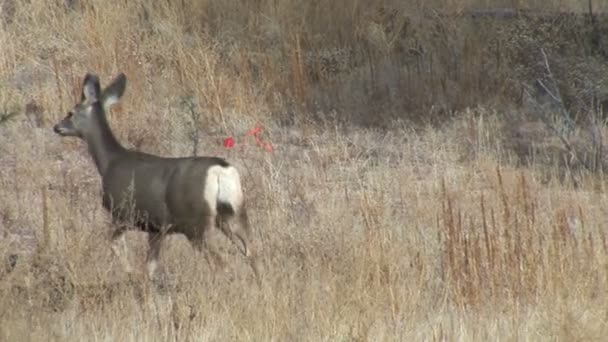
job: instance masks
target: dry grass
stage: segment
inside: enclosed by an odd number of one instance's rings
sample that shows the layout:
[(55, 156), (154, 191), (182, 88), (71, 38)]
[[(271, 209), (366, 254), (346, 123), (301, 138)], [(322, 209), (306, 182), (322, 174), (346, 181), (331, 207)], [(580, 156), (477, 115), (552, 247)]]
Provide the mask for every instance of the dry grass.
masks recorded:
[[(513, 109), (508, 96), (500, 96), (510, 83), (505, 71), (483, 85), (485, 53), (471, 44), (483, 47), (486, 38), (461, 42), (449, 33), (443, 38), (453, 49), (468, 46), (453, 70), (443, 57), (454, 50), (444, 49), (424, 18), (439, 2), (361, 1), (205, 1), (157, 2), (139, 1), (71, 1), (68, 9), (59, 1), (1, 2), (0, 110), (19, 113), (0, 125), (0, 260), (8, 262), (0, 265), (0, 341), (51, 340), (250, 340), (259, 341), (282, 340), (407, 340), (600, 340), (607, 332), (608, 243), (604, 224), (608, 203), (602, 174), (579, 173), (577, 187), (559, 177), (565, 170), (533, 160), (523, 167), (509, 149), (514, 129), (504, 115)], [(104, 83), (120, 70), (128, 75), (128, 89), (122, 103), (109, 113), (110, 124), (124, 144), (164, 155), (189, 155), (199, 130), (198, 154), (223, 155), (243, 169), (257, 240), (263, 250), (264, 283), (257, 288), (250, 270), (231, 245), (218, 236), (216, 241), (231, 264), (227, 275), (214, 274), (183, 237), (171, 236), (161, 255), (161, 276), (155, 286), (125, 275), (106, 242), (109, 221), (99, 202), (100, 181), (81, 141), (57, 138), (50, 128), (73, 103), (86, 70), (98, 71)], [(394, 65), (411, 65), (411, 56), (397, 48), (397, 29), (390, 25), (419, 27), (413, 37), (425, 39), (437, 55), (432, 73), (399, 69), (404, 79), (392, 78)], [(359, 51), (334, 78), (308, 56), (344, 45)], [(390, 120), (397, 112), (441, 119), (443, 125), (418, 128)], [(266, 127), (264, 138), (273, 142), (272, 154), (256, 147), (244, 132), (259, 122)], [(143, 264), (145, 240), (141, 233), (127, 233), (131, 263)], [(442, 1), (445, 13), (487, 5), (488, 1)], [(584, 10), (586, 1), (555, 0), (549, 8)], [(408, 15), (411, 24), (381, 14), (390, 7)], [(237, 147), (227, 151), (219, 145), (225, 135), (236, 135)], [(391, 128), (383, 130), (360, 128), (376, 117)], [(481, 103), (449, 120), (439, 106), (448, 112)], [(14, 269), (9, 265), (12, 253), (19, 256)], [(474, 35), (470, 26), (458, 27), (449, 26)]]

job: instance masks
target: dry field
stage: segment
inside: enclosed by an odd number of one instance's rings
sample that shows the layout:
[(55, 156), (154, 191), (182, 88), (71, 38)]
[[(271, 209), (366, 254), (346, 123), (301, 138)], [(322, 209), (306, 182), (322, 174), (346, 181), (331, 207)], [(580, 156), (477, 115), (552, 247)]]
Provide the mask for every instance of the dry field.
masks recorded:
[[(514, 78), (530, 76), (527, 48), (536, 44), (530, 36), (505, 34), (514, 48), (496, 51), (491, 35), (498, 19), (489, 18), (486, 29), (450, 17), (471, 8), (521, 6), (523, 1), (392, 1), (388, 0), (242, 1), (20, 1), (0, 0), (0, 341), (551, 341), (596, 341), (608, 334), (608, 195), (602, 166), (581, 167), (589, 146), (583, 107), (590, 88), (598, 101), (608, 99), (608, 30), (584, 50), (584, 27), (575, 42), (545, 46), (566, 102), (578, 114), (569, 154), (559, 136), (530, 113), (535, 111), (517, 100)], [(183, 236), (170, 236), (161, 253), (160, 275), (152, 285), (144, 280), (143, 267), (128, 277), (108, 248), (109, 218), (100, 205), (100, 179), (82, 141), (58, 138), (51, 128), (76, 101), (85, 71), (98, 72), (104, 85), (121, 70), (128, 76), (127, 94), (107, 115), (117, 137), (124, 145), (167, 156), (198, 154), (224, 156), (242, 170), (251, 219), (264, 269), (261, 287), (236, 249), (219, 234), (213, 238), (230, 264), (226, 274), (213, 273), (203, 257), (195, 252)], [(587, 1), (557, 0), (527, 2), (525, 9), (588, 10)], [(146, 243), (143, 233), (127, 233), (131, 264), (143, 266)], [(272, 153), (260, 148), (246, 132), (257, 125), (263, 127), (261, 138), (273, 144)], [(226, 136), (234, 136), (236, 146), (227, 150), (221, 143)], [(608, 132), (603, 124), (597, 124), (598, 137)]]

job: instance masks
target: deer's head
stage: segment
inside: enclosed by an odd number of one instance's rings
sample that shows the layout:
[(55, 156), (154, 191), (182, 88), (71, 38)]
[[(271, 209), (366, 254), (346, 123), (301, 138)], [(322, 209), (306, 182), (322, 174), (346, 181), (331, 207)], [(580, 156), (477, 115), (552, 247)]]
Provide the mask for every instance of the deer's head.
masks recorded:
[(105, 118), (105, 110), (118, 101), (124, 93), (126, 86), (126, 77), (124, 73), (120, 73), (105, 89), (101, 90), (99, 79), (95, 74), (87, 73), (84, 79), (82, 90), (81, 100), (68, 112), (67, 116), (54, 126), (54, 131), (61, 136), (71, 136), (83, 138), (98, 128), (98, 123)]

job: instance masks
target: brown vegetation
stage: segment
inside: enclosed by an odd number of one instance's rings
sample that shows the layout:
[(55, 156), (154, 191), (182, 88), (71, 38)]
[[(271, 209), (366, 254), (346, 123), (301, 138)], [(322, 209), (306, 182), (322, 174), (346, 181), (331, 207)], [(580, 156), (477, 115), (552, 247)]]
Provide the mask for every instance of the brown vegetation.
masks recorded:
[[(0, 340), (375, 340), (599, 340), (607, 331), (608, 244), (605, 227), (607, 202), (603, 168), (603, 107), (608, 103), (608, 21), (588, 17), (588, 1), (407, 1), (376, 0), (254, 1), (1, 1), (0, 6), (0, 323)], [(223, 155), (241, 168), (247, 194), (253, 199), (250, 214), (258, 242), (264, 245), (262, 288), (253, 286), (247, 267), (230, 245), (216, 239), (232, 270), (227, 274), (214, 274), (208, 264), (192, 259), (194, 254), (184, 237), (170, 237), (162, 253), (161, 278), (152, 286), (140, 277), (126, 277), (106, 242), (110, 222), (99, 201), (100, 180), (82, 142), (57, 138), (50, 127), (76, 102), (82, 77), (90, 69), (106, 81), (122, 70), (130, 81), (122, 102), (108, 113), (110, 124), (123, 144), (161, 155)], [(146, 242), (143, 234), (127, 233), (131, 262), (143, 263)], [(263, 139), (273, 142), (272, 153), (258, 147), (245, 133), (256, 125), (264, 126)], [(599, 19), (608, 8), (595, 0), (593, 10)], [(222, 138), (235, 136), (235, 148), (222, 148)], [(470, 11), (490, 7), (515, 8), (520, 11)], [(542, 91), (533, 91), (538, 84), (549, 85)]]

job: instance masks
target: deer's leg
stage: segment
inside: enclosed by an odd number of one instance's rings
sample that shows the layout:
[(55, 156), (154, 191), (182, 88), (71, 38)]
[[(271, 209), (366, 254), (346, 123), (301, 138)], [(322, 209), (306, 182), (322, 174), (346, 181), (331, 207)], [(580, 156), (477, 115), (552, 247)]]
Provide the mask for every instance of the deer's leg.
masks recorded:
[(252, 243), (251, 229), (246, 209), (243, 206), (236, 214), (237, 226), (233, 229), (230, 227), (229, 222), (233, 217), (228, 215), (225, 215), (217, 219), (217, 225), (227, 238), (232, 241), (241, 252), (247, 259), (258, 282), (260, 281), (260, 266), (256, 250)]
[[(131, 274), (132, 270), (131, 266), (128, 260), (128, 253), (125, 233), (127, 229), (121, 226), (116, 226), (110, 237), (111, 246), (111, 250), (115, 257), (119, 258), (126, 273)], [(122, 253), (120, 252), (118, 244), (120, 243), (122, 246)]]
[(224, 270), (226, 265), (225, 261), (223, 259), (213, 244), (209, 242), (209, 238), (211, 233), (214, 228), (215, 219), (216, 215), (209, 215), (205, 217), (202, 227), (195, 228), (197, 230), (194, 236), (190, 238), (190, 240), (194, 248), (199, 252), (203, 253), (205, 258), (209, 264), (213, 267), (219, 267), (220, 270)]
[(156, 233), (149, 233), (148, 238), (149, 248), (146, 259), (146, 265), (149, 279), (153, 279), (155, 273), (158, 266), (158, 261), (163, 240), (165, 236), (161, 231)]

